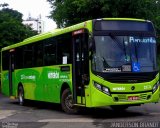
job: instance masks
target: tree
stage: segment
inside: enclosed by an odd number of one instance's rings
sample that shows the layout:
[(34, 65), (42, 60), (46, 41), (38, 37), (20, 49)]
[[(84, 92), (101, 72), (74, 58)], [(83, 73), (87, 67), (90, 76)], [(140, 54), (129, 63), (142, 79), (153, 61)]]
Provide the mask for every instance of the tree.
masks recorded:
[(4, 7), (3, 8), (10, 6), (6, 3), (2, 3), (4, 4), (0, 4), (0, 7)]
[(0, 48), (16, 43), (17, 43), (24, 40), (26, 38), (34, 35), (38, 33), (37, 32), (32, 30), (31, 28), (22, 24), (22, 14), (19, 12), (15, 10), (9, 9), (7, 6), (6, 8), (7, 4), (1, 4), (2, 9), (0, 11)]
[[(116, 17), (125, 18), (123, 17), (130, 18), (137, 18), (151, 20), (154, 24), (158, 37), (158, 44), (160, 44), (160, 0), (46, 0), (50, 3), (52, 10), (49, 17), (54, 20), (59, 28), (64, 27), (65, 27), (88, 20), (106, 17)], [(160, 66), (160, 45), (158, 45), (158, 62)]]
[(52, 10), (50, 13), (50, 18), (51, 18), (56, 22), (58, 27), (66, 27), (83, 21), (91, 19), (107, 17), (121, 17), (138, 18), (152, 20), (155, 25), (157, 32), (160, 33), (160, 15), (159, 17), (160, 11), (160, 0), (47, 0), (51, 5)]

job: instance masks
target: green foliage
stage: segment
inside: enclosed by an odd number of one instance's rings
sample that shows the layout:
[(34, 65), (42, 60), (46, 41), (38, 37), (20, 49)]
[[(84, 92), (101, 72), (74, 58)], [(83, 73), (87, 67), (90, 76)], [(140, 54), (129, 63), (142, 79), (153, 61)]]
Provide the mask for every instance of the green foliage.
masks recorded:
[(160, 15), (159, 17), (160, 11), (160, 0), (47, 0), (51, 5), (52, 9), (50, 17), (51, 18), (57, 23), (58, 27), (64, 27), (72, 25), (86, 20), (98, 18), (107, 17), (122, 17), (137, 18), (146, 19), (150, 20), (154, 22), (157, 30), (159, 34), (160, 28)]
[(2, 3), (4, 4), (0, 4), (0, 7), (4, 7), (2, 8), (8, 7), (8, 4), (6, 3)]
[(7, 4), (4, 8), (4, 4), (3, 3), (3, 7), (2, 4), (1, 5), (3, 8), (0, 10), (0, 48), (16, 43), (17, 43), (25, 39), (26, 38), (34, 35), (38, 33), (34, 31), (31, 28), (26, 26), (22, 24), (22, 14), (15, 10), (14, 10), (7, 8), (6, 9)]
[[(158, 46), (158, 56), (160, 59), (160, 0), (46, 0), (50, 3), (52, 10), (50, 13), (50, 18), (54, 20), (59, 28), (64, 27), (65, 27), (88, 20), (106, 17), (112, 18), (110, 17), (131, 18), (137, 18), (150, 20), (153, 22), (157, 32), (158, 38), (157, 40), (159, 45)], [(159, 62), (158, 60), (159, 64), (160, 66), (160, 60)]]
[(157, 37), (158, 47), (158, 65), (160, 65), (160, 0), (46, 0), (50, 3), (52, 10), (50, 13), (50, 18), (54, 20), (59, 28), (64, 27), (65, 27), (78, 23), (88, 20), (106, 17), (112, 18), (110, 17), (130, 18), (137, 18), (150, 20), (153, 22), (157, 32), (158, 38)]

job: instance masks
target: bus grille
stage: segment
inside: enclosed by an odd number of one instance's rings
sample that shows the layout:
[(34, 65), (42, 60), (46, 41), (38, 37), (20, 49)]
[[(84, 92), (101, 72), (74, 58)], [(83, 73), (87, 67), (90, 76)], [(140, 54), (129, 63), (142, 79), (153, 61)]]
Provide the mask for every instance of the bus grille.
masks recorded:
[(147, 100), (147, 94), (145, 93), (141, 94), (140, 95), (140, 99), (145, 100)]
[(120, 101), (126, 101), (127, 99), (126, 95), (125, 95), (121, 94), (123, 95), (118, 95), (119, 102)]

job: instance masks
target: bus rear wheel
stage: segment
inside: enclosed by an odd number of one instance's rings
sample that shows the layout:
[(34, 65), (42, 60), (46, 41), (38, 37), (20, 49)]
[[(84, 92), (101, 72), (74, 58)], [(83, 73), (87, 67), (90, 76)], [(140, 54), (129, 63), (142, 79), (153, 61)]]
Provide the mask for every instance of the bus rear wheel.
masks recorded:
[(78, 111), (78, 107), (73, 105), (73, 98), (71, 92), (69, 88), (66, 89), (62, 92), (61, 101), (62, 110), (67, 113), (70, 114), (76, 114)]
[(20, 105), (24, 105), (24, 90), (22, 86), (19, 86), (18, 89), (18, 100)]

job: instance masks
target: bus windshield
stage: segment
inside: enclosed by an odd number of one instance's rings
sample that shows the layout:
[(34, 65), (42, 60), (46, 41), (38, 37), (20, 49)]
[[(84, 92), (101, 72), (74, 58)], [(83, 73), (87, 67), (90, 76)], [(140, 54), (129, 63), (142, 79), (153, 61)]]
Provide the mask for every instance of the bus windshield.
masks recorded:
[(156, 70), (157, 69), (156, 60), (156, 41), (155, 37), (129, 36), (117, 36), (111, 35), (113, 36), (94, 36), (95, 48), (92, 58), (92, 67), (93, 71), (102, 72), (151, 72)]

